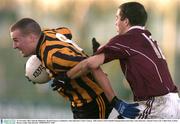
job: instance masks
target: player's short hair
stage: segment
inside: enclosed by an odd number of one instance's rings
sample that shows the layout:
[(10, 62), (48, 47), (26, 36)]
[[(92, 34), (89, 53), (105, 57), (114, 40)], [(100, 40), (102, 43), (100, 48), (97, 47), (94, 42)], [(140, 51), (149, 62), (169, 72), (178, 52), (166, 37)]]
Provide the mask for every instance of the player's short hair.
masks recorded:
[(22, 18), (22, 19), (13, 24), (10, 28), (11, 33), (12, 32), (17, 29), (19, 29), (23, 35), (27, 35), (32, 33), (36, 35), (39, 35), (41, 32), (41, 28), (39, 24), (34, 20), (30, 18)]
[(147, 19), (147, 13), (143, 5), (137, 2), (129, 2), (122, 4), (119, 6), (120, 12), (121, 20), (124, 20), (126, 17), (129, 21), (131, 26), (137, 25), (141, 26), (145, 26)]

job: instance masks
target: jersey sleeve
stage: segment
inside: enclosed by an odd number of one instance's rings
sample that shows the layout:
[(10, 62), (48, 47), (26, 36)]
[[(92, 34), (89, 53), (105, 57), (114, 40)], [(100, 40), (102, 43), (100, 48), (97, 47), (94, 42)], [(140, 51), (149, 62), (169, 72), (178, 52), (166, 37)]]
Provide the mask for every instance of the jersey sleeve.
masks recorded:
[(118, 35), (113, 38), (104, 46), (97, 51), (96, 54), (104, 53), (105, 54), (105, 58), (104, 63), (106, 63), (116, 59), (125, 59), (130, 56), (134, 55), (134, 54), (131, 49), (130, 46), (129, 44), (128, 46), (128, 39), (126, 37), (122, 37)]
[(51, 61), (52, 61), (52, 67), (53, 69), (56, 73), (64, 71), (67, 71), (73, 67), (81, 61), (87, 57), (82, 56), (78, 56), (76, 55), (70, 54), (66, 51), (68, 51), (68, 48), (64, 48), (64, 49), (59, 50), (54, 53), (53, 53)]

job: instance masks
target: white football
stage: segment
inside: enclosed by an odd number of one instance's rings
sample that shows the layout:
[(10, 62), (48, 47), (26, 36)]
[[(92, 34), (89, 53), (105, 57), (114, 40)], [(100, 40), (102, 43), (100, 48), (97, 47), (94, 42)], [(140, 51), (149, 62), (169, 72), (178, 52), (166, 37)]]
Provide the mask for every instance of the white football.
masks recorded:
[(42, 64), (41, 62), (36, 55), (32, 55), (27, 61), (25, 67), (25, 76), (30, 80), (35, 83), (44, 84), (42, 83), (47, 83), (50, 79), (50, 77), (47, 71), (46, 70), (46, 69)]

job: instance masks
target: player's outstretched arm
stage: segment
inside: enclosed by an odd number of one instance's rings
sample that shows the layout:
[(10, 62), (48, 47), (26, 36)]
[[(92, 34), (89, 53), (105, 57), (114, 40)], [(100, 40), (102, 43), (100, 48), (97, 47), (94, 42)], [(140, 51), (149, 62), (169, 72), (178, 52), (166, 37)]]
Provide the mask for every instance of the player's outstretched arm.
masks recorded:
[[(90, 71), (92, 71), (92, 69), (96, 69), (99, 68), (100, 65), (103, 64), (105, 57), (103, 53), (101, 54), (92, 56), (82, 61), (74, 67), (71, 70), (67, 72), (68, 78), (69, 76), (72, 80), (73, 79), (82, 75), (84, 75), (88, 73)], [(95, 54), (95, 53), (100, 46), (99, 42), (95, 39), (97, 38), (92, 38), (92, 44), (93, 54)]]
[(127, 103), (117, 98), (111, 86), (109, 79), (108, 79), (106, 74), (100, 69), (102, 68), (97, 68), (99, 69), (93, 69), (92, 71), (95, 78), (98, 83), (104, 91), (105, 94), (111, 104), (111, 106), (117, 110), (119, 114), (118, 119), (119, 117), (124, 118), (124, 117), (126, 118), (130, 118), (134, 119), (135, 118), (139, 115), (139, 111), (136, 107), (138, 106), (138, 103)]
[(67, 76), (72, 79), (73, 79), (82, 75), (84, 75), (88, 73), (90, 71), (94, 69), (96, 69), (100, 67), (100, 64), (101, 66), (104, 62), (105, 55), (102, 53), (101, 54), (95, 55), (88, 58), (82, 61), (74, 67), (67, 72)]
[(101, 68), (100, 67), (96, 69), (91, 70), (93, 71), (92, 72), (96, 80), (100, 86), (104, 91), (105, 94), (108, 99), (108, 100), (110, 103), (115, 96), (115, 94), (108, 78), (107, 75), (103, 72)]
[(131, 104), (125, 102), (117, 98), (106, 75), (104, 74), (100, 68), (100, 65), (103, 64), (104, 60), (104, 54), (98, 54), (82, 61), (66, 73), (65, 74), (63, 78), (65, 77), (65, 79), (68, 78), (73, 79), (80, 76), (85, 74), (89, 71), (92, 71), (97, 81), (104, 91), (108, 99), (112, 106), (113, 107), (117, 110), (120, 115), (120, 116), (128, 118), (134, 118), (139, 115), (139, 111), (136, 107), (139, 105), (137, 103)]

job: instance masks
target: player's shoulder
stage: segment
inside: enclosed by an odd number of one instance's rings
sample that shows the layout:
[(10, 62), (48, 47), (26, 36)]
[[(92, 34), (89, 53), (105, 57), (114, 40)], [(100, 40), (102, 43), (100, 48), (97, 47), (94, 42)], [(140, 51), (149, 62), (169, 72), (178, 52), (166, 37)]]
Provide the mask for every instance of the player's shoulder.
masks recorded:
[(111, 38), (109, 42), (110, 44), (119, 43), (126, 43), (133, 40), (133, 38), (132, 34), (125, 34), (121, 35), (117, 35)]
[(58, 27), (60, 28), (56, 28), (55, 31), (62, 34), (72, 34), (70, 29), (66, 27)]
[(143, 34), (147, 34), (145, 35), (149, 36), (152, 34), (147, 30), (146, 30), (135, 29), (131, 30), (125, 33), (126, 34), (118, 35), (114, 36), (111, 40), (111, 42), (115, 42), (124, 43), (128, 44), (128, 43), (132, 44), (132, 41), (134, 44), (134, 42), (138, 43), (137, 42), (145, 41), (144, 40)]
[(44, 29), (43, 32), (45, 35), (55, 37), (56, 33), (59, 33), (65, 36), (69, 39), (72, 39), (72, 34), (70, 29), (66, 27), (59, 27), (57, 28), (50, 29), (48, 28)]

